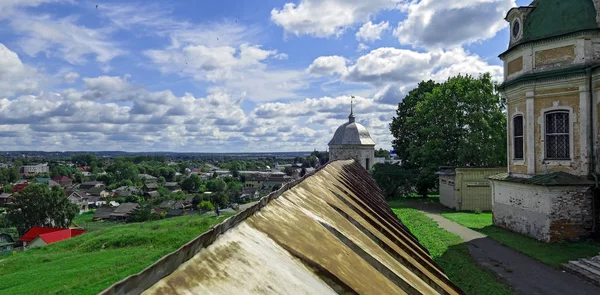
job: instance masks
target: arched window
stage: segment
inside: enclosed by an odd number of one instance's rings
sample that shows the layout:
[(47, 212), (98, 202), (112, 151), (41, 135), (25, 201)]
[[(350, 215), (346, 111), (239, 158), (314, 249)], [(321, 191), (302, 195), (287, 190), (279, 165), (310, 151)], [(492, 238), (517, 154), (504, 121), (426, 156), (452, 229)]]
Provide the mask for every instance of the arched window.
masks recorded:
[(524, 145), (523, 132), (524, 128), (523, 123), (523, 116), (520, 115), (513, 118), (513, 158), (520, 160), (524, 158)]
[(545, 145), (546, 159), (570, 159), (570, 144), (569, 111), (553, 111), (545, 113)]

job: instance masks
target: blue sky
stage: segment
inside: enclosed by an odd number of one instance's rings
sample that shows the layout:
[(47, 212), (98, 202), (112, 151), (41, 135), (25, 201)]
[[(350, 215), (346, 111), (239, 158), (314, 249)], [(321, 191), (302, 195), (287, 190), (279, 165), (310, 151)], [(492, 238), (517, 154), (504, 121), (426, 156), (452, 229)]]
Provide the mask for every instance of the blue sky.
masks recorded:
[(350, 96), (355, 95), (357, 121), (366, 126), (379, 147), (391, 148), (391, 138), (388, 125), (401, 98), (422, 79), (444, 80), (453, 75), (489, 72), (500, 82), (503, 69), (497, 55), (506, 49), (508, 41), (507, 23), (503, 19), (508, 9), (516, 5), (527, 5), (529, 1), (500, 0), (422, 1), (391, 0), (201, 1), (134, 1), (0, 0), (0, 142), (5, 150), (94, 150), (224, 152), (324, 150), (336, 127), (347, 120)]

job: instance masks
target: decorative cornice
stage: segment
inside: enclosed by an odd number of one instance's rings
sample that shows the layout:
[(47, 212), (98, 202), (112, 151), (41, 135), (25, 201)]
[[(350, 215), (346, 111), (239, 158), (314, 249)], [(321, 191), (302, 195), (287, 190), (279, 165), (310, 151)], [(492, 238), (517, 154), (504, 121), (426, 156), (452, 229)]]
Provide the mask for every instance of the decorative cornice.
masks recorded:
[(535, 73), (531, 73), (525, 74), (516, 78), (503, 83), (498, 88), (498, 90), (503, 91), (510, 87), (523, 86), (545, 82), (562, 81), (570, 79), (585, 78), (588, 72), (600, 67), (600, 63), (595, 65), (588, 65), (565, 68), (554, 70)]
[(583, 35), (593, 35), (600, 36), (600, 29), (585, 29), (587, 30), (582, 30), (574, 32), (558, 35), (530, 41), (518, 42), (509, 47), (510, 48), (497, 56), (502, 59), (509, 53), (527, 46), (533, 46), (537, 45), (550, 43), (571, 38)]

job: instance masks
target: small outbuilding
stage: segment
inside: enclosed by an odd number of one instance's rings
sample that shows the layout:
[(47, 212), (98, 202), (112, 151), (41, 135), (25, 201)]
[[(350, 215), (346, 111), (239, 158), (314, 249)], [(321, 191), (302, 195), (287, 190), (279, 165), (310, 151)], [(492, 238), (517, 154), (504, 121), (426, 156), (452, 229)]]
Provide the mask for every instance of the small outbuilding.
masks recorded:
[(439, 181), (440, 203), (445, 206), (460, 211), (492, 211), (492, 196), (490, 184), (487, 177), (496, 174), (506, 172), (506, 168), (467, 168), (445, 167), (440, 167), (440, 170), (435, 174), (439, 175)]

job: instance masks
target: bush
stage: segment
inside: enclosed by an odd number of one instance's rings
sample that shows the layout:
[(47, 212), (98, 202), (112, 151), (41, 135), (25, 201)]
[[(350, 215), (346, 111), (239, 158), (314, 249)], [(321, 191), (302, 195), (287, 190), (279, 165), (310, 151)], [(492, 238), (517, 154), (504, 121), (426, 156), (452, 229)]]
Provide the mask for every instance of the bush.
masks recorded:
[(213, 204), (209, 201), (202, 201), (198, 206), (197, 208), (200, 210), (207, 211), (211, 211), (215, 209)]
[(481, 214), (482, 213), (481, 209), (477, 208), (475, 208), (474, 213), (477, 214)]

